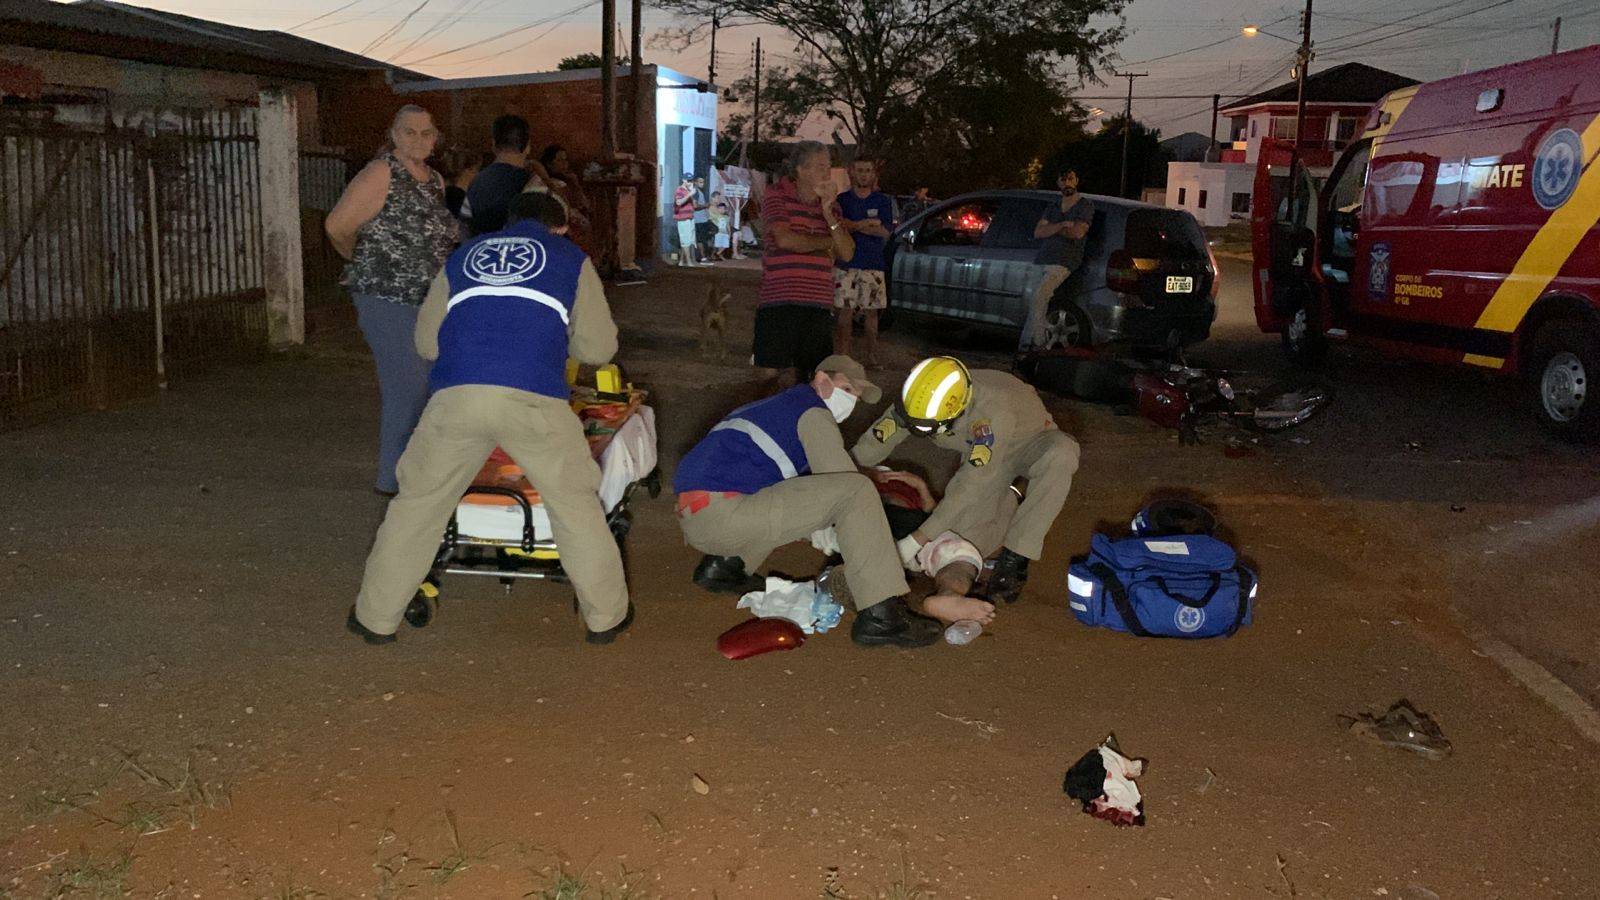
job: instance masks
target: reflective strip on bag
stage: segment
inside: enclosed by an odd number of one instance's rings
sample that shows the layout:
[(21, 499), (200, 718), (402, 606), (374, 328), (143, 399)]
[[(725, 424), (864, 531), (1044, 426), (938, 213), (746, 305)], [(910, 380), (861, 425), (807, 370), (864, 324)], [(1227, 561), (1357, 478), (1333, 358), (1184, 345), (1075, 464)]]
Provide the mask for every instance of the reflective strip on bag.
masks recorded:
[(1068, 587), (1070, 592), (1076, 595), (1083, 597), (1088, 598), (1093, 596), (1093, 582), (1078, 576), (1069, 572), (1068, 579)]

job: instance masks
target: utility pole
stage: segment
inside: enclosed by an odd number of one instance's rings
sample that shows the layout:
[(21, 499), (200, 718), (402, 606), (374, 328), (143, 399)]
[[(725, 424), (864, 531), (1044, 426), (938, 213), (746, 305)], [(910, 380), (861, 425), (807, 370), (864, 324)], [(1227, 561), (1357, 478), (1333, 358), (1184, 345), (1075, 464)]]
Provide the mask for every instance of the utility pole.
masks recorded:
[(1124, 126), (1124, 135), (1121, 170), (1121, 183), (1119, 196), (1127, 197), (1129, 177), (1129, 151), (1131, 139), (1132, 123), (1131, 111), (1134, 79), (1141, 77), (1148, 77), (1150, 73), (1116, 73), (1114, 77), (1123, 77), (1128, 79), (1128, 89), (1125, 107)]
[(630, 137), (627, 144), (636, 157), (642, 152), (639, 139), (639, 126), (643, 109), (649, 95), (644, 84), (642, 69), (642, 0), (632, 0), (630, 13), (631, 17), (630, 75), (633, 88), (632, 112), (629, 125)]
[(716, 66), (717, 62), (716, 37), (720, 25), (719, 12), (713, 10), (710, 37), (710, 55), (708, 69), (708, 81), (714, 90), (716, 83)]
[(761, 40), (758, 36), (755, 42), (754, 90), (751, 149), (759, 142), (760, 130), (760, 111), (762, 60)]
[(616, 0), (602, 0), (602, 61), (601, 84), (602, 93), (601, 104), (601, 158), (607, 162), (614, 160), (616, 152), (615, 87), (616, 52), (615, 48), (616, 20)]
[(1553, 55), (1559, 52), (1559, 46), (1562, 18), (1558, 16), (1554, 21), (1553, 30), (1551, 53)]
[(1216, 145), (1216, 134), (1220, 105), (1221, 94), (1212, 94), (1212, 106), (1210, 136), (1210, 140), (1206, 150), (1205, 161), (1209, 162)]
[(1305, 86), (1312, 54), (1311, 28), (1312, 16), (1312, 0), (1306, 0), (1302, 23), (1302, 39), (1297, 55), (1297, 101), (1296, 132), (1294, 143), (1296, 163), (1300, 160), (1300, 150), (1304, 143), (1305, 119), (1306, 109)]

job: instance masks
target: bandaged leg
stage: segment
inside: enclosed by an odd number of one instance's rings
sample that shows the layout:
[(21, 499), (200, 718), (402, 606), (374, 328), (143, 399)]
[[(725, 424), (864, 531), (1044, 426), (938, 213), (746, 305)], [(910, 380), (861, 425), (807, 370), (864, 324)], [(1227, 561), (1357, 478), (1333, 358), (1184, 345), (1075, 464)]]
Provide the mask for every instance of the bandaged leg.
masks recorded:
[(994, 606), (988, 602), (967, 596), (983, 564), (982, 556), (972, 544), (953, 532), (945, 532), (922, 546), (915, 559), (918, 569), (934, 578), (936, 591), (923, 601), (924, 612), (945, 622), (974, 621), (986, 624), (992, 621)]

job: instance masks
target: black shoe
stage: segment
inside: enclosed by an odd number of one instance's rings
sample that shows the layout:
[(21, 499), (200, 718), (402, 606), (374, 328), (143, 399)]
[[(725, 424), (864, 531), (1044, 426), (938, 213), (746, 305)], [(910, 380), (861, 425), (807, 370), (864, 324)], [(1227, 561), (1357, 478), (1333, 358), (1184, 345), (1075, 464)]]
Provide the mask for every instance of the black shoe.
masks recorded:
[(693, 574), (693, 580), (696, 585), (715, 593), (740, 595), (765, 588), (765, 579), (746, 573), (742, 558), (705, 555), (697, 566)]
[(371, 631), (358, 620), (354, 606), (352, 606), (347, 617), (347, 630), (360, 637), (369, 645), (380, 645), (395, 642), (396, 638), (394, 634), (382, 634)]
[(1019, 599), (1027, 578), (1029, 559), (1008, 549), (1002, 549), (997, 557), (987, 582), (987, 597), (991, 602), (1002, 601), (1012, 604)]
[(908, 648), (923, 647), (938, 641), (943, 631), (943, 625), (937, 620), (912, 611), (903, 597), (894, 597), (857, 612), (851, 628), (852, 641), (863, 646), (895, 646)]
[(624, 618), (617, 625), (602, 631), (587, 631), (585, 640), (589, 643), (595, 645), (606, 645), (612, 643), (618, 635), (627, 630), (632, 624), (634, 613), (633, 606), (630, 599)]

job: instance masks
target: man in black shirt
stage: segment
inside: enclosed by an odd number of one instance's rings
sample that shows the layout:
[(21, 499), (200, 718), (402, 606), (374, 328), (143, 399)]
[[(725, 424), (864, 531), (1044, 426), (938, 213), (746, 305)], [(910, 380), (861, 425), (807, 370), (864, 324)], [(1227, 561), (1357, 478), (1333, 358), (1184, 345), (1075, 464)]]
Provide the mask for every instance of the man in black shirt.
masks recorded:
[(518, 115), (503, 115), (495, 120), (492, 125), (495, 159), (493, 163), (483, 168), (467, 188), (466, 204), (470, 212), (470, 230), (473, 236), (505, 229), (510, 202), (522, 192), (531, 176), (527, 167), (530, 131), (528, 122)]

